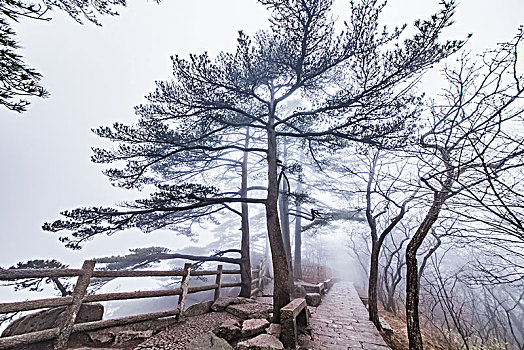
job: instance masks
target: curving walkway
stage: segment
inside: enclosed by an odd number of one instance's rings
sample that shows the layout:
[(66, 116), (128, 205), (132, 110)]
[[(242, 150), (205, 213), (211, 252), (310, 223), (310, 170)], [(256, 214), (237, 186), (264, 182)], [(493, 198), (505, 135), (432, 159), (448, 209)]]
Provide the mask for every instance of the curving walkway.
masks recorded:
[(344, 281), (338, 281), (333, 286), (322, 299), (321, 304), (317, 307), (309, 307), (311, 314), (310, 322), (311, 326), (311, 336), (301, 336), (300, 341), (300, 349), (323, 350), (371, 349), (384, 350), (390, 349), (386, 344), (372, 323), (368, 318), (367, 310), (361, 301), (352, 283)]

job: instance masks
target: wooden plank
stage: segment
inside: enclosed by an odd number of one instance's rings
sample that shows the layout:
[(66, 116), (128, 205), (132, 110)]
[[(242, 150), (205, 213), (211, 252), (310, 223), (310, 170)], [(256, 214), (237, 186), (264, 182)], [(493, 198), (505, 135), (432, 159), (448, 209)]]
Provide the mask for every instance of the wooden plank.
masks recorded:
[(197, 271), (192, 271), (191, 274), (193, 276), (204, 276), (213, 275), (217, 275), (217, 270), (210, 271), (208, 270), (195, 270)]
[(10, 348), (16, 346), (28, 344), (42, 341), (49, 340), (56, 338), (59, 334), (59, 328), (58, 327), (49, 329), (18, 335), (8, 337), (4, 337), (0, 338), (0, 349), (5, 349)]
[(185, 299), (188, 293), (189, 279), (190, 279), (191, 269), (192, 264), (190, 263), (185, 263), (184, 268), (184, 276), (182, 277), (181, 286), (182, 293), (179, 297), (178, 302), (178, 310), (180, 310), (179, 314), (177, 316), (178, 320), (182, 319), (183, 317), (185, 305)]
[(188, 294), (190, 294), (204, 291), (213, 290), (217, 288), (217, 285), (215, 284), (211, 285), (206, 285), (194, 287), (189, 287), (188, 290)]
[(34, 310), (37, 309), (53, 307), (57, 307), (71, 304), (72, 300), (71, 295), (66, 297), (54, 298), (44, 299), (40, 299), (29, 301), (16, 302), (4, 303), (0, 303), (0, 313), (5, 313)]
[(225, 288), (240, 287), (242, 285), (241, 282), (235, 282), (231, 283), (223, 283), (221, 284), (221, 288)]
[(223, 265), (218, 265), (217, 268), (217, 273), (215, 281), (216, 289), (215, 287), (214, 297), (214, 301), (216, 301), (220, 296), (221, 279), (222, 275)]
[(83, 332), (90, 331), (96, 329), (117, 326), (132, 323), (150, 320), (159, 318), (166, 317), (174, 316), (179, 314), (179, 308), (174, 310), (160, 312), (150, 313), (124, 317), (115, 319), (97, 321), (75, 324), (72, 331), (77, 332)]
[(89, 295), (84, 298), (84, 302), (92, 302), (107, 301), (118, 300), (133, 299), (146, 298), (167, 296), (178, 295), (182, 295), (182, 290), (179, 288), (175, 289), (168, 290), (148, 291), (121, 292), (117, 293), (107, 293), (101, 294)]
[(240, 274), (240, 270), (224, 270), (223, 269), (222, 274)]
[(143, 270), (137, 271), (128, 271), (106, 270), (98, 270), (93, 272), (93, 277), (102, 278), (132, 277), (165, 277), (180, 276), (184, 276), (184, 271), (180, 270), (162, 271)]
[(72, 277), (81, 276), (83, 272), (81, 269), (7, 269), (5, 270), (0, 270), (0, 280), (8, 280), (17, 279), (34, 278), (57, 277)]
[(82, 267), (83, 273), (78, 279), (72, 295), (72, 301), (65, 311), (62, 317), (59, 325), (60, 331), (55, 343), (55, 349), (64, 349), (66, 346), (73, 329), (74, 324), (83, 299), (85, 295), (90, 282), (91, 277), (95, 267), (96, 261), (92, 260), (85, 260)]

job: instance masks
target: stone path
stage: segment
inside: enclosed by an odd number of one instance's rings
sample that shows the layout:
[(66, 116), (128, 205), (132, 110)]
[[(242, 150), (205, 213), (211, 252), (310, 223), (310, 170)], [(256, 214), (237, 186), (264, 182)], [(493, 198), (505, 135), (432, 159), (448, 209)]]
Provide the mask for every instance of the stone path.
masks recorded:
[(304, 335), (300, 337), (300, 349), (323, 350), (371, 349), (384, 350), (390, 349), (386, 344), (372, 323), (368, 319), (368, 315), (367, 310), (361, 301), (352, 283), (350, 282), (340, 281), (335, 284), (322, 299), (322, 303), (317, 307), (309, 307), (311, 314), (310, 322), (311, 326), (311, 336)]

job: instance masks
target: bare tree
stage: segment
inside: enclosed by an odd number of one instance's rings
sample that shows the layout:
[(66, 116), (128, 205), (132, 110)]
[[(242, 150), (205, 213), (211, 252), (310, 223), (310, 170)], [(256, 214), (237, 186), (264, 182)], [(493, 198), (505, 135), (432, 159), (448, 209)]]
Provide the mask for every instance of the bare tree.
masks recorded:
[[(442, 211), (446, 202), (465, 193), (482, 193), (492, 177), (496, 177), (522, 164), (522, 145), (511, 123), (521, 117), (524, 110), (517, 102), (524, 90), (522, 78), (517, 70), (517, 54), (523, 35), (521, 30), (513, 42), (501, 45), (495, 50), (486, 52), (476, 63), (466, 56), (462, 56), (457, 69), (447, 68), (444, 72), (450, 86), (444, 90), (444, 102), (434, 103), (431, 112), (431, 127), (420, 139), (420, 147), (425, 151), (423, 158), (431, 170), (421, 181), (433, 193), (427, 213), (408, 245), (406, 253), (407, 272), (406, 301), (406, 311), (410, 349), (423, 349), (419, 320), (419, 284), (417, 254), (419, 249)], [(490, 177), (485, 177), (486, 173), (477, 171), (485, 168), (488, 164)]]

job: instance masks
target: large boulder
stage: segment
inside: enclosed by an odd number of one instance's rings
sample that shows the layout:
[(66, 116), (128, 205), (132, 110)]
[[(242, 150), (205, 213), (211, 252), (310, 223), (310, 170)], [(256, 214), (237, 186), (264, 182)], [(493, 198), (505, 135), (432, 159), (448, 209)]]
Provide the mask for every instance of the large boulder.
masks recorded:
[(241, 297), (220, 297), (212, 304), (211, 309), (216, 312), (225, 310), (228, 306), (234, 304), (239, 304), (254, 303), (256, 302), (252, 299)]
[(269, 313), (272, 308), (270, 305), (257, 303), (248, 303), (246, 304), (237, 304), (229, 305), (226, 309), (227, 312), (242, 319), (260, 318), (269, 319)]
[(282, 342), (274, 336), (266, 334), (261, 334), (254, 338), (244, 341), (238, 343), (236, 349), (239, 350), (283, 350), (284, 348)]
[(230, 342), (238, 339), (241, 337), (241, 333), (240, 322), (234, 319), (231, 319), (224, 322), (220, 325), (218, 329), (215, 333), (220, 337)]
[(211, 306), (213, 305), (213, 301), (207, 301), (209, 302), (198, 303), (200, 304), (195, 304), (187, 308), (184, 312), (184, 316), (190, 317), (195, 316), (196, 316), (211, 312)]
[(233, 347), (225, 340), (216, 336), (213, 332), (210, 331), (192, 340), (188, 345), (186, 349), (189, 350), (233, 350)]
[(251, 337), (259, 334), (264, 333), (265, 329), (270, 325), (269, 321), (265, 319), (248, 319), (243, 322), (242, 327), (242, 336), (245, 337)]
[[(49, 309), (27, 315), (20, 318), (12, 322), (3, 332), (1, 336), (5, 337), (33, 332), (57, 327), (63, 314), (67, 307), (65, 306)], [(95, 303), (89, 304), (82, 304), (76, 318), (76, 323), (82, 323), (102, 320), (104, 309), (103, 305)]]

